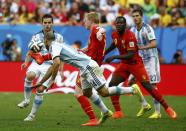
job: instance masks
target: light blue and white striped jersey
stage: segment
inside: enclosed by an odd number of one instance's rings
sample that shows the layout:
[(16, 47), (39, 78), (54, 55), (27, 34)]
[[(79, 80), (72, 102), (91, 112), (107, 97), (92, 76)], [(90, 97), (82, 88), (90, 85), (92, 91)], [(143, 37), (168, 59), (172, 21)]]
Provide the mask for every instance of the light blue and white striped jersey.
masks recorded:
[(81, 52), (77, 51), (77, 50), (64, 43), (62, 44), (58, 42), (54, 41), (53, 41), (50, 46), (49, 51), (52, 57), (53, 60), (56, 57), (60, 57), (60, 60), (73, 66), (76, 67), (82, 71), (86, 70), (87, 64), (88, 66), (91, 61), (92, 61), (90, 57)]
[[(149, 44), (151, 40), (155, 40), (156, 39), (155, 34), (153, 29), (150, 25), (143, 23), (142, 28), (138, 31), (136, 26), (131, 27), (130, 31), (131, 30), (135, 35), (138, 43), (138, 46), (143, 46)], [(154, 56), (158, 57), (158, 53), (157, 48), (150, 48), (152, 49), (140, 50), (139, 49), (139, 54), (142, 58), (143, 59), (147, 59), (153, 56)]]
[[(32, 41), (34, 40), (35, 41), (44, 41), (44, 33), (45, 32), (41, 31), (32, 36), (31, 42)], [(58, 33), (57, 34), (54, 30), (55, 40), (56, 41), (60, 43), (63, 43), (63, 36)], [(44, 44), (43, 47), (41, 49), (40, 53), (43, 55), (45, 55), (49, 53), (49, 52), (46, 48)], [(52, 64), (52, 60), (48, 61), (43, 62), (46, 63)]]

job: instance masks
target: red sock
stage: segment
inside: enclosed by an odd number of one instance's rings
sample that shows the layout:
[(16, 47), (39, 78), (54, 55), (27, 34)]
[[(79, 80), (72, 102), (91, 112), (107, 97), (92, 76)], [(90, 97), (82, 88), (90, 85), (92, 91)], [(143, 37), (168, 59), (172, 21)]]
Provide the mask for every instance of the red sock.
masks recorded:
[(163, 98), (163, 97), (157, 89), (153, 88), (154, 89), (147, 91), (158, 101), (159, 101), (164, 108), (165, 109), (169, 108), (168, 107), (168, 104), (166, 102)]
[(96, 118), (93, 110), (88, 100), (88, 98), (82, 95), (83, 96), (78, 97), (77, 99), (85, 113), (88, 115), (89, 119), (95, 119)]
[(111, 100), (113, 105), (115, 109), (115, 111), (121, 111), (121, 109), (119, 101), (120, 96), (118, 95), (114, 96), (111, 96)]

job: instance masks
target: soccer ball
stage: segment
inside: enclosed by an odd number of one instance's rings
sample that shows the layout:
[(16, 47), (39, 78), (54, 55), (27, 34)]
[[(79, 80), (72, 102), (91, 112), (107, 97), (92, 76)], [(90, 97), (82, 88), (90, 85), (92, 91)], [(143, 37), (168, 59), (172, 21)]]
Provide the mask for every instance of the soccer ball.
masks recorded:
[(28, 46), (28, 48), (34, 52), (35, 53), (40, 52), (43, 46), (44, 46), (44, 42), (40, 40), (31, 40)]

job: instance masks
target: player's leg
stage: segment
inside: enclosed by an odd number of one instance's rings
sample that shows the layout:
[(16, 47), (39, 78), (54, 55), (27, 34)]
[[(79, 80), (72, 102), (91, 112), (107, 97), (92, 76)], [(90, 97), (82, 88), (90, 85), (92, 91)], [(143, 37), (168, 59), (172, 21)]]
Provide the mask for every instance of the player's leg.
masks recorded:
[(86, 96), (98, 107), (101, 111), (101, 119), (100, 117), (99, 122), (100, 124), (104, 122), (109, 118), (111, 117), (113, 113), (111, 112), (113, 111), (109, 110), (101, 99), (99, 95), (96, 93), (98, 92), (92, 91), (92, 88), (87, 88), (83, 90), (85, 96)]
[[(50, 77), (48, 80), (44, 82), (42, 86), (38, 87), (36, 91), (37, 91), (34, 99), (31, 111), (28, 116), (23, 120), (25, 121), (33, 121), (40, 106), (41, 106), (43, 100), (43, 96), (42, 92), (43, 93), (45, 89), (49, 88)], [(38, 81), (40, 81), (46, 73), (48, 69), (50, 66), (51, 65), (41, 64), (43, 65), (39, 65), (37, 66), (39, 74), (40, 74)]]
[[(153, 102), (155, 111), (153, 114), (149, 116), (149, 118), (154, 119), (162, 118), (161, 117), (161, 115), (160, 104), (157, 100), (153, 98)], [(153, 88), (157, 89), (157, 88), (156, 84), (152, 84)]]
[(81, 86), (83, 90), (83, 94), (91, 100), (101, 111), (102, 112), (101, 117), (99, 121), (100, 125), (102, 123), (110, 117), (112, 116), (112, 112), (107, 108), (95, 90), (94, 92), (92, 88), (95, 86), (99, 87), (104, 86), (104, 85), (106, 82), (105, 80), (101, 82), (96, 80), (96, 82), (92, 80), (93, 78), (91, 74), (92, 72), (94, 70), (91, 70), (91, 73), (88, 70), (82, 74), (81, 77), (81, 85), (83, 86)]
[(86, 123), (81, 125), (84, 126), (95, 126), (99, 124), (98, 121), (99, 120), (97, 120), (91, 105), (86, 96), (84, 96), (81, 87), (80, 89), (81, 84), (80, 82), (80, 78), (77, 78), (76, 86), (75, 89), (75, 93), (74, 95), (81, 106), (81, 107), (85, 113), (89, 117), (89, 121)]
[[(121, 108), (119, 100), (120, 96), (119, 95), (115, 95), (110, 97), (111, 99), (112, 104), (115, 110), (115, 112), (114, 112), (112, 117), (116, 119), (121, 118), (124, 116), (123, 111), (122, 113)], [(117, 75), (113, 75), (111, 80), (109, 84), (109, 87), (111, 87), (115, 85), (117, 85), (124, 81), (123, 79), (124, 78)]]
[(24, 100), (17, 105), (18, 107), (23, 108), (28, 106), (29, 104), (32, 91), (31, 89), (32, 85), (32, 81), (37, 77), (38, 77), (38, 72), (36, 64), (37, 66), (37, 64), (33, 62), (32, 63), (29, 67), (26, 73), (26, 76), (24, 80)]
[[(158, 89), (157, 87), (157, 83), (161, 82), (160, 81), (160, 66), (159, 61), (157, 57), (150, 57), (152, 58), (145, 60), (144, 58), (143, 62), (145, 66), (145, 68), (150, 79), (150, 82), (153, 87), (153, 88)], [(160, 108), (160, 104), (157, 100), (153, 98), (154, 107), (155, 111), (152, 115), (149, 116), (149, 118), (156, 119), (161, 118)]]
[(153, 86), (148, 82), (143, 82), (141, 83), (143, 86), (152, 96), (153, 97), (162, 105), (166, 112), (172, 119), (176, 119), (177, 116), (175, 111), (169, 106), (168, 106), (167, 102), (166, 102), (161, 94), (157, 89), (153, 88)]
[[(139, 117), (143, 116), (144, 114), (150, 110), (151, 110), (151, 105), (147, 103), (146, 99), (144, 98), (146, 97), (142, 97), (141, 102), (140, 100), (141, 104), (141, 107), (136, 116)], [(129, 76), (128, 83), (129, 86), (134, 84), (137, 83), (136, 79), (132, 74)]]
[[(99, 90), (99, 93), (104, 97), (115, 95), (128, 94), (136, 94), (139, 98), (139, 99), (141, 102), (143, 98), (144, 98), (139, 87), (137, 86), (139, 85), (133, 84), (132, 86), (128, 87), (121, 86), (115, 85), (113, 83), (113, 86), (105, 89), (103, 88)], [(117, 68), (113, 74), (113, 82), (117, 80), (115, 79), (119, 79), (125, 81), (129, 76), (130, 75), (125, 66), (126, 65), (120, 64), (122, 65), (118, 67), (120, 68)], [(104, 79), (103, 75), (99, 74), (97, 76), (99, 80), (103, 80)], [(118, 84), (120, 82), (119, 80)], [(115, 77), (117, 78), (114, 78)]]
[(150, 84), (148, 76), (145, 69), (143, 65), (139, 65), (141, 66), (138, 66), (138, 70), (135, 71), (136, 75), (135, 73), (134, 75), (137, 79), (138, 80), (140, 81), (142, 85), (152, 96), (154, 98), (162, 105), (167, 113), (171, 118), (176, 119), (177, 116), (175, 111), (170, 107), (169, 107), (167, 103), (164, 99), (160, 92), (157, 89), (153, 88), (154, 87)]
[(41, 93), (47, 88), (43, 86), (43, 85), (37, 88), (37, 92), (34, 99), (31, 111), (28, 116), (23, 120), (26, 121), (33, 121), (40, 106), (41, 106), (43, 99), (43, 95), (39, 94)]

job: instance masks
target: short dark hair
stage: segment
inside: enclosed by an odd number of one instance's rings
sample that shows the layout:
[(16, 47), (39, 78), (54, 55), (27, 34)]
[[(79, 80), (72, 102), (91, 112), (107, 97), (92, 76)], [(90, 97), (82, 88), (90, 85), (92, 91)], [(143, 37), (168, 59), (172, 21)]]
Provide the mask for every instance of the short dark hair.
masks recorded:
[(132, 12), (132, 13), (136, 13), (137, 12), (142, 16), (143, 16), (143, 12), (141, 8), (136, 8), (138, 9), (134, 9)]
[(126, 21), (125, 17), (121, 16), (117, 16), (115, 21), (117, 21), (119, 19), (123, 19), (124, 23), (126, 23)]
[(45, 14), (42, 18), (42, 23), (43, 21), (43, 20), (47, 18), (51, 18), (53, 23), (53, 18), (51, 14)]

